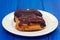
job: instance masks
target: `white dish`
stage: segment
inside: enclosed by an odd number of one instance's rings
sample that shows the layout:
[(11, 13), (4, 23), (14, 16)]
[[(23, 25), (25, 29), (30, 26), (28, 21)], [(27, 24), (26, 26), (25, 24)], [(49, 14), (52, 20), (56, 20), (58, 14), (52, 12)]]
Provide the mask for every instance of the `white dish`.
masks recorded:
[(2, 23), (3, 27), (8, 31), (14, 34), (24, 36), (31, 36), (29, 37), (34, 36), (40, 36), (45, 35), (49, 33), (50, 33), (56, 29), (58, 25), (58, 21), (56, 17), (50, 13), (49, 13), (45, 11), (37, 10), (41, 12), (46, 23), (46, 25), (45, 29), (44, 29), (40, 31), (30, 32), (25, 32), (19, 31), (15, 29), (14, 16), (14, 12), (10, 13), (3, 18)]

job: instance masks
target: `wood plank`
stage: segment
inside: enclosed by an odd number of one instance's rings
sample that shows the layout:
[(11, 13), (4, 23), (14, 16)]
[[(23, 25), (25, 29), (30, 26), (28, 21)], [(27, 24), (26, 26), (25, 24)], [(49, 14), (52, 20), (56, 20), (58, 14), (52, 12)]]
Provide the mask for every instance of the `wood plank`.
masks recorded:
[[(16, 10), (16, 6), (17, 2), (16, 4), (17, 0), (0, 0), (0, 40), (14, 40), (14, 35), (13, 35), (5, 30), (2, 25), (2, 20), (4, 16), (13, 11)], [(8, 25), (8, 24), (7, 23), (7, 25)]]
[(42, 7), (41, 0), (18, 0), (17, 8), (20, 9), (31, 9), (29, 8), (34, 9), (42, 9)]
[[(42, 0), (19, 0), (17, 5), (17, 9), (22, 9), (20, 8), (25, 9), (38, 9), (43, 10), (42, 4)], [(32, 37), (34, 38), (30, 37), (25, 37), (19, 36), (15, 36), (15, 40), (48, 40), (48, 35), (44, 35), (46, 36), (43, 36), (39, 37), (41, 36), (37, 37)]]
[[(44, 7), (45, 9), (43, 10), (50, 12), (57, 17), (58, 21), (60, 22), (60, 0), (44, 0)], [(58, 28), (53, 32), (49, 34), (49, 40), (60, 40), (60, 25), (58, 25)], [(60, 23), (59, 23), (59, 24), (60, 24)]]

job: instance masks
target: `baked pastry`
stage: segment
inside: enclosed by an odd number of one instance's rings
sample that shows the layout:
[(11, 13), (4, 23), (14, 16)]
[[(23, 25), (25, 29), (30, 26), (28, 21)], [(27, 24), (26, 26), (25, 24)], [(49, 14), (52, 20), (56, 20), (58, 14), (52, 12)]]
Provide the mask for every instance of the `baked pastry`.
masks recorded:
[(23, 31), (36, 31), (44, 29), (44, 28), (46, 25), (41, 13), (42, 12), (40, 12), (36, 10), (29, 10), (19, 9), (21, 10), (17, 10), (14, 14), (14, 20), (16, 24), (15, 28), (18, 30)]

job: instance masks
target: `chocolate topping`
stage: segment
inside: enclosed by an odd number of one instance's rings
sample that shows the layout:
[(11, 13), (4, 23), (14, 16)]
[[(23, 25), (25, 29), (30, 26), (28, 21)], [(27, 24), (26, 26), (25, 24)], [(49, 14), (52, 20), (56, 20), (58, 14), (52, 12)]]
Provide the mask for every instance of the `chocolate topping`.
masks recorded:
[(34, 14), (37, 16), (41, 16), (42, 18), (42, 14), (38, 11), (34, 10), (18, 10), (13, 14), (17, 17), (19, 17), (23, 15), (31, 15), (31, 17), (33, 13)]
[(44, 19), (43, 20), (42, 15), (39, 11), (33, 10), (18, 10), (14, 13), (14, 17), (15, 15), (20, 21), (19, 26), (22, 26), (20, 25), (25, 24), (30, 25), (30, 23), (34, 23), (39, 24), (44, 27), (46, 26)]

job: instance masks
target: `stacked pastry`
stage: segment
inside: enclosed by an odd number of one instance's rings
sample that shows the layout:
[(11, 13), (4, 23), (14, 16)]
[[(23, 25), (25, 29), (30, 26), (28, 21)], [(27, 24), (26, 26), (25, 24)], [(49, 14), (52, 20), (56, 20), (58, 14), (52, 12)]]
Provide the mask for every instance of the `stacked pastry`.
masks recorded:
[(46, 25), (41, 13), (42, 12), (40, 12), (36, 10), (27, 10), (19, 9), (21, 10), (17, 10), (14, 14), (14, 20), (16, 24), (16, 27), (14, 27), (18, 30), (23, 31), (36, 31), (44, 29), (44, 28)]

